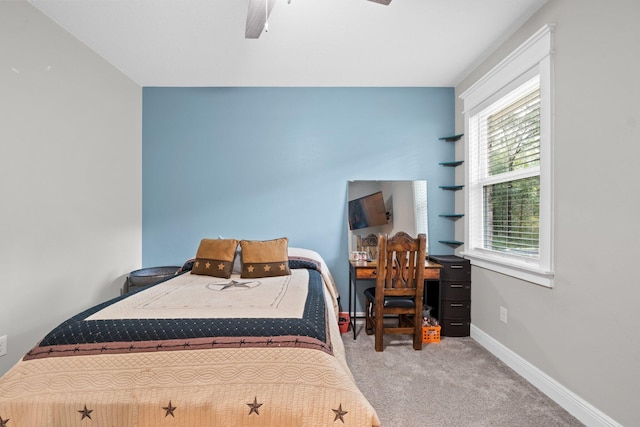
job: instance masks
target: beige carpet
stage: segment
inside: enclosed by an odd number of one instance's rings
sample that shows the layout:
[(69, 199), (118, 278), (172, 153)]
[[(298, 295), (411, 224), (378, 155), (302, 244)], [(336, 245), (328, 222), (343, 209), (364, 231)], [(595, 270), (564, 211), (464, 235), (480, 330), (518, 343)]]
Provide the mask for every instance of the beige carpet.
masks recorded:
[(546, 426), (583, 426), (580, 422), (469, 337), (459, 338), (443, 337), (440, 343), (424, 345), (422, 352), (413, 350), (410, 339), (401, 335), (385, 336), (385, 348), (383, 352), (375, 353), (373, 338), (359, 329), (358, 338), (354, 342), (352, 332), (341, 335), (346, 348), (347, 360), (359, 387), (378, 413), (383, 427), (470, 426), (502, 426), (509, 427)]

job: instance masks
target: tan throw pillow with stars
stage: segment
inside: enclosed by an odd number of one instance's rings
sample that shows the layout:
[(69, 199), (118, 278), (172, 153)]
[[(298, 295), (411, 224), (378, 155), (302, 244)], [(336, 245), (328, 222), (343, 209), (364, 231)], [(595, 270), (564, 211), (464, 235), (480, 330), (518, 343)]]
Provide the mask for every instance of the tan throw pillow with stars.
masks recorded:
[(215, 276), (216, 277), (229, 278), (231, 274), (237, 247), (239, 241), (235, 239), (202, 239), (197, 252), (192, 271), (192, 274)]
[(287, 275), (291, 274), (288, 261), (288, 238), (280, 238), (278, 239), (263, 241), (254, 241), (242, 240), (240, 243), (241, 248), (242, 266), (241, 277), (246, 278), (270, 277)]

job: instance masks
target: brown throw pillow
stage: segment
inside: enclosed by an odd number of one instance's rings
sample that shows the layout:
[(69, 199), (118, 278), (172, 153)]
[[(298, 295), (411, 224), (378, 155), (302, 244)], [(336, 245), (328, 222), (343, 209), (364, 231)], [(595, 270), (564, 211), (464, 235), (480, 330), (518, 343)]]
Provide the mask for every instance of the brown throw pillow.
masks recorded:
[(240, 241), (242, 261), (242, 268), (241, 277), (246, 278), (273, 277), (291, 274), (288, 262), (288, 240), (286, 237), (267, 241), (252, 241), (244, 240)]
[(225, 278), (230, 278), (238, 244), (238, 240), (234, 239), (203, 239), (200, 244), (196, 256), (192, 271), (193, 274), (206, 275)]

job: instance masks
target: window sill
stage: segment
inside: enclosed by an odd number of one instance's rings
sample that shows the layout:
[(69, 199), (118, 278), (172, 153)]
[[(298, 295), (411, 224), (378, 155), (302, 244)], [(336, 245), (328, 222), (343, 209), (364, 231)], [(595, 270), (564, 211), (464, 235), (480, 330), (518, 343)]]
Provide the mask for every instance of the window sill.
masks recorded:
[(461, 255), (470, 260), (472, 265), (493, 271), (542, 286), (552, 288), (554, 283), (554, 272), (546, 271), (540, 269), (536, 266), (528, 265), (524, 262), (520, 263), (508, 259), (504, 259), (493, 256), (482, 254), (475, 252), (463, 252)]

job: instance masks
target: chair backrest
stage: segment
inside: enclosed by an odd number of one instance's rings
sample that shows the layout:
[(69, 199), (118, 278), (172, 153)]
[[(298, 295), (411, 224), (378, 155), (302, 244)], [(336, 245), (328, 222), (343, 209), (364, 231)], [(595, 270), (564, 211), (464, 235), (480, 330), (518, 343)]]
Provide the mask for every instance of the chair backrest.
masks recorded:
[(426, 234), (419, 234), (416, 239), (404, 232), (399, 232), (390, 238), (385, 234), (378, 234), (378, 262), (376, 288), (376, 293), (382, 290), (385, 296), (415, 296), (422, 299), (424, 284), (424, 267), (426, 259)]

